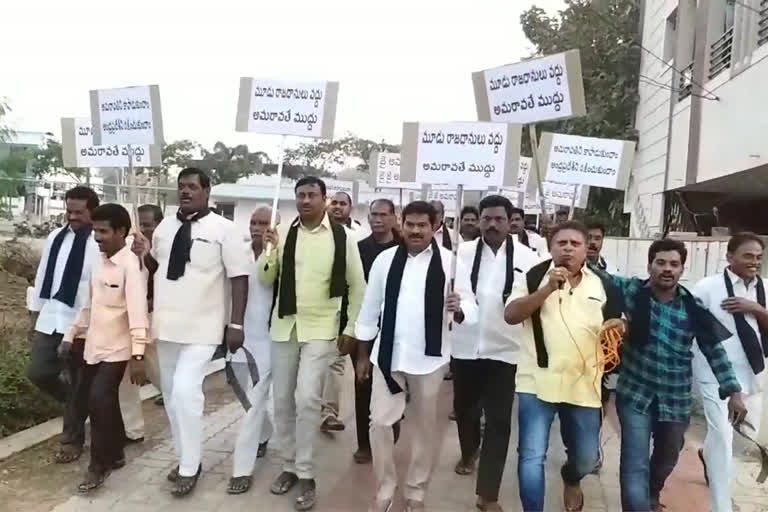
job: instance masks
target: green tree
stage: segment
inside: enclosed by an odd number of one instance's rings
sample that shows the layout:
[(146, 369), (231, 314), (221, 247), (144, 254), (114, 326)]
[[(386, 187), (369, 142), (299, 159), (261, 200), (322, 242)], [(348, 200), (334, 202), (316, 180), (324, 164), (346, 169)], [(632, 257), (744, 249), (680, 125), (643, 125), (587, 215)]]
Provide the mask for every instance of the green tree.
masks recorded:
[[(535, 46), (535, 56), (549, 55), (573, 49), (580, 49), (587, 115), (566, 120), (539, 124), (537, 128), (542, 131), (606, 138), (637, 140), (639, 136), (633, 126), (634, 112), (639, 99), (638, 86), (640, 64), (639, 31), (639, 9), (635, 0), (614, 0), (598, 2), (591, 0), (565, 0), (565, 9), (551, 17), (541, 8), (534, 6), (521, 14), (521, 25), (526, 36)], [(611, 234), (623, 234), (628, 231), (629, 217), (623, 214), (623, 192), (610, 189), (592, 188), (585, 215), (604, 221)], [(529, 138), (523, 137), (523, 154), (531, 154)]]
[(7, 125), (5, 119), (11, 110), (9, 104), (6, 99), (0, 97), (0, 142), (8, 142), (15, 136), (15, 132)]
[(297, 148), (286, 150), (285, 155), (285, 160), (293, 165), (317, 169), (321, 171), (329, 172), (332, 166), (339, 166), (354, 167), (359, 172), (367, 175), (369, 168), (369, 160), (372, 152), (377, 151), (400, 152), (400, 146), (389, 144), (383, 141), (379, 143), (358, 137), (352, 134), (348, 134), (344, 137), (331, 141), (322, 140), (308, 143), (301, 143)]
[(202, 149), (202, 159), (193, 161), (194, 164), (210, 173), (213, 184), (224, 183), (235, 183), (241, 178), (264, 173), (264, 165), (271, 162), (269, 156), (261, 151), (251, 152), (246, 144), (229, 147), (222, 142), (215, 142), (212, 151)]
[(23, 196), (25, 188), (24, 183), (27, 161), (31, 158), (31, 154), (26, 151), (17, 151), (0, 160), (0, 217), (10, 215), (10, 204), (6, 205), (6, 199)]
[(32, 154), (33, 163), (32, 167), (35, 177), (41, 179), (56, 173), (57, 172), (64, 172), (79, 182), (86, 176), (88, 169), (82, 168), (66, 168), (63, 166), (62, 153), (62, 146), (60, 142), (51, 136), (48, 136), (42, 146), (36, 149)]
[(167, 144), (163, 144), (161, 151), (162, 164), (159, 169), (153, 168), (152, 172), (156, 174), (161, 174), (167, 177), (171, 168), (182, 168), (190, 166), (196, 159), (202, 150), (201, 144), (188, 139), (182, 139)]

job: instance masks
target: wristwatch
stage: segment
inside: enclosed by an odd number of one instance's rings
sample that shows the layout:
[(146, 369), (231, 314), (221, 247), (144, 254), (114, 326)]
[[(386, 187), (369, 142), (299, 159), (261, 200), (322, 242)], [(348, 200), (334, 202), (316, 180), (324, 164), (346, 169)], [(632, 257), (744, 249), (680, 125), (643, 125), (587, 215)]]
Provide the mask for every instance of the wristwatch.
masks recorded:
[(228, 328), (235, 329), (233, 330), (238, 330), (242, 331), (243, 329), (243, 325), (239, 324), (232, 323), (228, 324)]
[(133, 355), (132, 358), (135, 361), (142, 361), (144, 360), (144, 356), (142, 355)]

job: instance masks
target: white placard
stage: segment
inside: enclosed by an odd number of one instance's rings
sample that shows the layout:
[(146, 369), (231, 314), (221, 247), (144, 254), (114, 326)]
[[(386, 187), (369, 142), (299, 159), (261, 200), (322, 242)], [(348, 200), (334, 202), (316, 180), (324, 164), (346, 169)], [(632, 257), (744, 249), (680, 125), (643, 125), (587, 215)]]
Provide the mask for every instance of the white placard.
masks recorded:
[(91, 119), (93, 130), (93, 143), (98, 146), (110, 146), (116, 144), (147, 145), (163, 143), (163, 132), (159, 90), (158, 86), (151, 85), (97, 90), (90, 91)]
[(414, 182), (402, 182), (400, 179), (400, 154), (388, 152), (372, 152), (369, 165), (371, 174), (371, 186), (375, 188), (390, 188), (416, 190), (421, 190), (421, 185)]
[[(546, 203), (570, 207), (573, 203), (574, 184), (564, 184), (545, 181), (543, 184), (543, 191)], [(577, 185), (576, 201), (575, 208), (586, 208), (587, 204), (589, 187)]]
[(509, 122), (528, 124), (583, 115), (586, 113), (579, 50), (571, 50), (566, 52), (520, 62), (473, 73), (473, 80), (478, 118), (482, 121)]
[(561, 183), (567, 183), (625, 190), (634, 153), (634, 142), (559, 134), (544, 133), (541, 138), (539, 153), (542, 157), (542, 168), (546, 170), (546, 180)]
[(507, 189), (512, 190), (519, 192), (523, 192), (527, 189), (530, 171), (532, 163), (532, 157), (523, 157), (521, 156), (519, 160), (519, 164), (516, 185), (512, 187), (506, 187)]
[(332, 138), (338, 90), (338, 82), (300, 82), (255, 78), (241, 78), (236, 125), (237, 131), (287, 135), (320, 138)]
[[(65, 168), (81, 168), (128, 167), (128, 145), (95, 146), (93, 142), (90, 118), (62, 118), (62, 160)], [(134, 167), (155, 167), (161, 165), (161, 157), (159, 147), (155, 145), (138, 145), (132, 147), (133, 153), (133, 159), (132, 163)]]
[(434, 185), (429, 189), (427, 196), (427, 201), (441, 201), (444, 207), (444, 215), (450, 217), (455, 215), (455, 207), (457, 199), (457, 189), (453, 188), (448, 188), (454, 186)]
[(499, 187), (516, 182), (519, 158), (521, 126), (516, 124), (465, 122), (447, 123), (404, 123), (401, 156), (401, 179), (426, 184), (442, 184), (463, 185), (467, 188), (486, 189), (490, 187)]

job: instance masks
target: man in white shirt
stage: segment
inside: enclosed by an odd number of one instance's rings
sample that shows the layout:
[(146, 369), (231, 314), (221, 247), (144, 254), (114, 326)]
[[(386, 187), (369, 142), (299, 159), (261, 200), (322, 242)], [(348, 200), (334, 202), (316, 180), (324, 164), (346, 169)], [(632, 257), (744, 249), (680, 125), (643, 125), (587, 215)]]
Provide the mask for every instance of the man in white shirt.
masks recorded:
[(211, 179), (198, 168), (186, 168), (180, 172), (177, 180), (181, 208), (175, 217), (166, 217), (155, 230), (150, 250), (143, 236), (137, 232), (133, 244), (134, 252), (143, 256), (146, 267), (154, 277), (152, 333), (156, 340), (161, 373), (163, 396), (180, 465), (167, 476), (174, 484), (172, 495), (185, 496), (195, 488), (201, 470), (202, 422), (204, 404), (203, 383), (208, 363), (223, 339), (231, 352), (235, 352), (244, 342), (243, 324), (248, 292), (248, 276), (251, 269), (250, 256), (243, 244), (241, 233), (232, 222), (211, 212), (208, 206)]
[(411, 398), (409, 416), (415, 424), (410, 462), (406, 478), (407, 511), (423, 510), (426, 490), (432, 470), (435, 456), (437, 424), (437, 397), (446, 366), (450, 360), (449, 322), (472, 324), (477, 323), (477, 306), (469, 284), (469, 272), (458, 268), (455, 291), (446, 294), (450, 276), (452, 254), (433, 239), (437, 222), (435, 209), (425, 201), (415, 201), (403, 209), (403, 243), (382, 252), (373, 263), (366, 292), (356, 326), (356, 338), (367, 341), (374, 340), (369, 358), (366, 344), (358, 343), (358, 364), (356, 375), (362, 380), (373, 373), (370, 435), (377, 486), (376, 499), (369, 510), (382, 512), (390, 510), (397, 483), (397, 477), (394, 458), (394, 437), (392, 426), (402, 418), (406, 405), (404, 386), (408, 386)]
[(37, 271), (34, 288), (28, 290), (27, 305), (34, 331), (28, 377), (37, 387), (65, 405), (60, 449), (56, 455), (56, 463), (68, 463), (77, 460), (83, 452), (85, 418), (77, 416), (73, 401), (74, 397), (74, 385), (83, 366), (83, 339), (76, 340), (68, 357), (63, 360), (59, 359), (57, 352), (63, 336), (69, 332), (77, 314), (88, 301), (90, 279), (92, 267), (100, 261), (100, 250), (92, 234), (91, 213), (99, 204), (99, 198), (92, 189), (78, 185), (65, 193), (67, 226), (54, 230), (48, 237)]
[(444, 212), (445, 210), (443, 202), (438, 200), (434, 200), (429, 202), (437, 213), (436, 221), (437, 228), (434, 233), (434, 236), (438, 243), (448, 250), (452, 250), (454, 237), (453, 230), (446, 226), (444, 220)]
[[(762, 399), (761, 379), (765, 376), (765, 358), (768, 354), (768, 313), (765, 306), (765, 291), (763, 282), (759, 275), (764, 246), (760, 238), (749, 232), (733, 235), (728, 244), (726, 257), (729, 264), (725, 271), (705, 278), (696, 285), (693, 292), (719, 321), (734, 335), (722, 343), (744, 394), (748, 413), (747, 420), (754, 430), (744, 424), (743, 431), (756, 440), (760, 426)], [(726, 401), (719, 396), (717, 380), (697, 344), (694, 348), (693, 369), (694, 387), (701, 395), (708, 427), (703, 449), (699, 453), (710, 488), (713, 512), (729, 512), (733, 511), (730, 489), (733, 473), (732, 451), (733, 431)]]
[(608, 263), (601, 254), (605, 235), (605, 227), (600, 221), (591, 221), (586, 224), (588, 233), (587, 248), (587, 261), (608, 274), (615, 275), (619, 274), (619, 269), (613, 265)]
[[(244, 328), (245, 334), (244, 348), (253, 358), (258, 374), (258, 382), (246, 392), (250, 407), (242, 421), (235, 445), (233, 460), (233, 472), (227, 490), (228, 494), (240, 494), (246, 492), (251, 487), (253, 469), (257, 458), (265, 456), (267, 444), (273, 430), (273, 426), (269, 416), (270, 387), (272, 382), (270, 349), (272, 340), (269, 331), (270, 319), (274, 296), (274, 285), (260, 283), (256, 261), (264, 249), (263, 235), (270, 226), (272, 208), (265, 205), (257, 208), (250, 219), (251, 248), (253, 255), (252, 270), (249, 276), (248, 300), (246, 308)], [(243, 364), (250, 364), (244, 350), (238, 350), (232, 357), (232, 361)]]
[(547, 241), (545, 238), (534, 232), (525, 229), (525, 213), (523, 209), (519, 208), (513, 208), (510, 218), (510, 233), (517, 236), (519, 242), (537, 253), (540, 260), (549, 259), (549, 251)]
[[(454, 469), (458, 475), (473, 474), (476, 460), (480, 459), (476, 491), (479, 510), (501, 512), (498, 498), (509, 442), (516, 370), (522, 334), (521, 325), (508, 325), (504, 320), (504, 306), (515, 280), (525, 279), (525, 273), (539, 262), (537, 255), (510, 235), (510, 218), (513, 206), (509, 199), (498, 195), (490, 195), (482, 199), (479, 205), (481, 238), (460, 245), (458, 255), (460, 268), (469, 273), (469, 280), (479, 305), (479, 324), (470, 328), (462, 324), (455, 327), (452, 339), (452, 349), (454, 360), (454, 406), (461, 449), (461, 459)], [(485, 415), (485, 431), (482, 435), (480, 421), (483, 411)]]

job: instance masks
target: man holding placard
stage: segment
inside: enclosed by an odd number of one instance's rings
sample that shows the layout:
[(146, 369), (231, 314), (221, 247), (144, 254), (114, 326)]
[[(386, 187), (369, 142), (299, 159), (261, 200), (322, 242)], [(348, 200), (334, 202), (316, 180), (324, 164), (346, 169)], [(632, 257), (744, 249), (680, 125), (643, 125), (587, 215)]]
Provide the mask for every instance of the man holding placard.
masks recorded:
[(433, 469), (438, 395), (444, 372), (450, 358), (450, 345), (445, 342), (450, 318), (459, 323), (474, 324), (477, 320), (477, 307), (468, 282), (469, 272), (458, 271), (455, 291), (449, 292), (451, 253), (438, 245), (433, 235), (438, 222), (435, 209), (425, 201), (415, 201), (403, 209), (403, 243), (381, 253), (373, 263), (365, 296), (355, 331), (358, 338), (373, 343), (370, 358), (364, 343), (357, 346), (367, 352), (359, 355), (356, 374), (359, 381), (372, 375), (371, 421), (370, 434), (377, 485), (375, 503), (368, 509), (372, 512), (386, 512), (391, 508), (397, 484), (397, 472), (395, 467), (393, 426), (402, 418), (406, 405), (404, 386), (408, 386), (411, 395), (410, 412), (416, 424), (406, 482), (407, 512), (423, 510), (426, 490)]
[[(473, 327), (455, 326), (452, 340), (454, 363), (454, 406), (462, 456), (455, 468), (456, 474), (465, 475), (473, 473), (479, 457), (479, 467), (476, 490), (478, 509), (491, 512), (501, 512), (498, 496), (505, 465), (510, 434), (516, 372), (522, 333), (521, 327), (508, 325), (503, 321), (504, 305), (515, 281), (525, 279), (525, 273), (539, 261), (538, 255), (511, 237), (509, 218), (513, 209), (510, 199), (497, 195), (491, 195), (481, 199), (479, 207), (479, 227), (482, 235), (479, 239), (461, 244), (458, 250), (459, 268), (469, 272), (469, 280), (479, 305), (479, 324)], [(485, 429), (483, 434), (480, 423), (481, 413), (485, 413)]]
[(179, 463), (167, 476), (174, 485), (171, 493), (175, 496), (187, 496), (195, 487), (201, 472), (202, 422), (204, 401), (203, 382), (207, 367), (218, 345), (224, 342), (233, 354), (244, 343), (243, 324), (248, 292), (249, 255), (242, 242), (242, 235), (232, 222), (211, 212), (208, 206), (210, 191), (210, 177), (198, 168), (185, 168), (177, 177), (180, 207), (176, 217), (166, 217), (154, 232), (151, 246), (139, 232), (134, 236), (133, 251), (143, 256), (145, 266), (154, 277), (152, 332), (156, 340), (162, 380), (162, 392)]
[[(272, 494), (285, 494), (298, 483), (299, 493), (295, 505), (296, 510), (309, 510), (314, 507), (316, 499), (315, 469), (313, 462), (314, 445), (321, 417), (322, 387), (331, 358), (339, 351), (344, 352), (354, 343), (353, 332), (365, 286), (362, 267), (357, 244), (342, 226), (332, 222), (325, 210), (326, 196), (325, 182), (315, 177), (304, 177), (295, 184), (296, 205), (299, 215), (292, 223), (283, 242), (274, 229), (267, 230), (263, 239), (274, 248), (262, 253), (257, 262), (261, 282), (265, 284), (277, 283), (278, 295), (272, 318), (272, 360), (274, 380), (275, 426), (284, 465), (282, 472), (271, 485)], [(344, 333), (339, 336), (339, 322), (342, 299), (346, 292), (348, 299), (348, 324)]]

